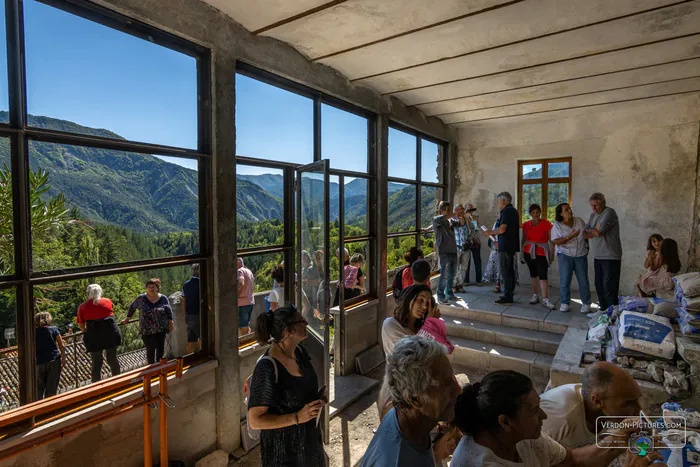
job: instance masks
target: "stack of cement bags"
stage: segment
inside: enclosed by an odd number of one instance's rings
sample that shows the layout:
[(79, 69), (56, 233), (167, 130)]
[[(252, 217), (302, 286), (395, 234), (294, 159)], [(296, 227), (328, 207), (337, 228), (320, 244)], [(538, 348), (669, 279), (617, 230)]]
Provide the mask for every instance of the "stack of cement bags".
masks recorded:
[(678, 314), (678, 323), (682, 333), (686, 336), (700, 341), (700, 273), (696, 272), (692, 272), (676, 276), (673, 280), (675, 284), (675, 296), (680, 306), (675, 310)]

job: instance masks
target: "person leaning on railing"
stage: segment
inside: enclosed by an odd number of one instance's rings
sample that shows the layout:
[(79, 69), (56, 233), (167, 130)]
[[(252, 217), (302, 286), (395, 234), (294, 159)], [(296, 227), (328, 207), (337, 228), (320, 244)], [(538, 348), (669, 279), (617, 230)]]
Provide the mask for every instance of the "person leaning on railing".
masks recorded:
[(148, 364), (152, 364), (164, 357), (165, 338), (167, 333), (174, 330), (173, 313), (167, 297), (159, 293), (161, 282), (159, 278), (152, 278), (146, 282), (146, 293), (138, 296), (129, 307), (127, 318), (120, 322), (126, 324), (136, 311), (139, 311), (140, 330), (145, 347)]
[(89, 284), (86, 290), (87, 300), (79, 306), (76, 320), (80, 328), (85, 334), (83, 339), (86, 349), (90, 354), (92, 363), (91, 374), (91, 379), (93, 383), (101, 380), (101, 373), (104, 360), (103, 353), (106, 354), (108, 364), (113, 376), (119, 375), (121, 371), (117, 355), (117, 347), (122, 343), (122, 335), (114, 319), (113, 305), (110, 299), (102, 297), (103, 291), (99, 284)]

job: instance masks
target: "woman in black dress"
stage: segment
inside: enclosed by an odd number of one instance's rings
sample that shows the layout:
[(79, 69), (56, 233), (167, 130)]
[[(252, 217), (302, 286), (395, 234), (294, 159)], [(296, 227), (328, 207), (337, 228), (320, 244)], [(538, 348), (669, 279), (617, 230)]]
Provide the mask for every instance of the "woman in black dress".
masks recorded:
[(261, 430), (261, 454), (263, 467), (281, 466), (322, 467), (326, 466), (320, 428), (316, 424), (316, 417), (323, 406), (323, 401), (319, 397), (318, 381), (308, 353), (297, 345), (308, 336), (306, 321), (293, 305), (282, 307), (259, 316), (257, 320), (256, 337), (260, 344), (273, 343), (266, 354), (274, 360), (262, 359), (257, 362), (251, 381), (248, 408), (248, 423), (250, 428)]

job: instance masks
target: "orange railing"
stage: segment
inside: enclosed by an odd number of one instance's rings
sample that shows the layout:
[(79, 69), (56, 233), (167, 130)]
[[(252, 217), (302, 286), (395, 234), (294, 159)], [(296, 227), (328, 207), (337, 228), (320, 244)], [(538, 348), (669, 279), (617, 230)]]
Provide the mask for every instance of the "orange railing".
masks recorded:
[[(183, 359), (179, 358), (169, 362), (163, 358), (159, 363), (140, 369), (131, 371), (87, 387), (74, 390), (40, 401), (23, 406), (15, 410), (0, 415), (0, 430), (4, 431), (13, 426), (70, 406), (74, 406), (108, 393), (113, 393), (142, 379), (141, 383), (143, 390), (141, 399), (122, 404), (88, 418), (51, 431), (5, 449), (0, 448), (0, 460), (15, 456), (37, 446), (43, 445), (72, 433), (85, 429), (139, 407), (143, 407), (144, 415), (144, 466), (152, 467), (152, 432), (150, 418), (150, 410), (160, 408), (160, 465), (168, 465), (167, 420), (167, 409), (174, 407), (173, 401), (168, 397), (167, 380), (169, 372), (174, 371), (176, 377), (181, 378), (183, 371)], [(157, 375), (159, 379), (159, 393), (153, 397), (151, 389), (152, 381)]]

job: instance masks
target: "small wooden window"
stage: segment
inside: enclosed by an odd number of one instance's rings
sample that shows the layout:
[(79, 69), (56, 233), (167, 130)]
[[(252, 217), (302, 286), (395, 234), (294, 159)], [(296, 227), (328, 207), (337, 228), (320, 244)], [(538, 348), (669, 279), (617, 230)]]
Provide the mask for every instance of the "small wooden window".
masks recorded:
[(518, 161), (518, 190), (517, 207), (521, 215), (521, 223), (531, 219), (528, 209), (531, 204), (538, 204), (542, 207), (543, 216), (552, 222), (555, 220), (555, 207), (562, 202), (571, 204), (572, 194), (572, 170), (571, 157), (565, 158), (530, 160)]

